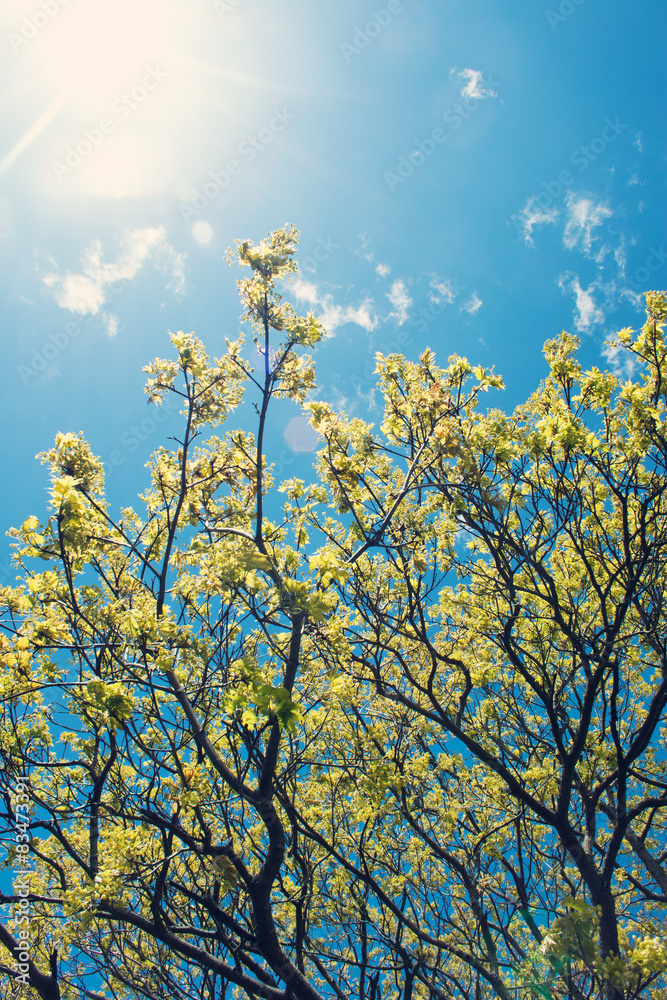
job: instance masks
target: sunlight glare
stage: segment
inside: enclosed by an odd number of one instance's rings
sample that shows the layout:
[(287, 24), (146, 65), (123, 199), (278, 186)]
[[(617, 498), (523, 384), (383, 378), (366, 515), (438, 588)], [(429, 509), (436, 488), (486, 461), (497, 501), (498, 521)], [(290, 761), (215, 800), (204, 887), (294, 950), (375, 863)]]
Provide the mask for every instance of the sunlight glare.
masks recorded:
[(142, 0), (141, 4), (132, 0), (87, 0), (63, 9), (43, 31), (41, 36), (29, 49), (35, 61), (36, 74), (61, 96), (77, 105), (97, 110), (104, 102), (120, 98), (124, 90), (139, 83), (147, 68), (159, 65), (161, 70), (168, 72), (178, 60), (186, 10), (174, 5), (166, 17), (164, 4), (157, 0)]
[(111, 197), (115, 198), (143, 196), (153, 191), (158, 167), (152, 144), (148, 139), (136, 134), (118, 134), (107, 137), (103, 146), (96, 150), (88, 163), (84, 164), (77, 179), (80, 193), (101, 197)]

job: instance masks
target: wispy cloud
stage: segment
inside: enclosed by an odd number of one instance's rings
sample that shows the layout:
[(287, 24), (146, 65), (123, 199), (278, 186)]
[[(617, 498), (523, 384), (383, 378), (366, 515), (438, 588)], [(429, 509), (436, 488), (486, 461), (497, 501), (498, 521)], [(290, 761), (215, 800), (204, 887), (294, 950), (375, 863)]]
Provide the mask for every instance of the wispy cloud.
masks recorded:
[(429, 300), (433, 305), (450, 304), (454, 301), (457, 292), (454, 286), (459, 282), (454, 282), (444, 279), (439, 278), (436, 274), (430, 276), (429, 285)]
[(104, 321), (107, 334), (110, 338), (114, 338), (117, 334), (118, 330), (118, 318), (115, 314), (103, 313), (102, 317)]
[(297, 298), (318, 309), (318, 318), (329, 334), (333, 335), (338, 328), (347, 323), (354, 323), (369, 332), (377, 327), (378, 321), (373, 300), (369, 296), (357, 304), (343, 306), (335, 303), (332, 294), (326, 293), (322, 294), (314, 283), (296, 279), (291, 282), (290, 286)]
[(552, 207), (543, 207), (538, 204), (537, 197), (539, 197), (534, 195), (529, 198), (523, 208), (518, 214), (518, 218), (522, 231), (523, 237), (526, 243), (534, 247), (532, 232), (535, 227), (539, 225), (552, 224), (556, 222), (559, 214), (558, 208)]
[(580, 195), (568, 192), (566, 200), (567, 208), (567, 219), (563, 235), (563, 243), (566, 248), (571, 249), (579, 248), (585, 255), (591, 255), (593, 243), (597, 236), (592, 232), (614, 214), (607, 204), (600, 201), (596, 202), (592, 196)]
[(603, 345), (601, 354), (610, 365), (614, 373), (619, 377), (625, 379), (636, 378), (636, 372), (639, 366), (638, 362), (634, 355), (615, 337)]
[(459, 309), (459, 313), (465, 311), (471, 316), (475, 316), (482, 307), (483, 303), (475, 290), (471, 296)]
[(307, 302), (315, 306), (319, 300), (317, 287), (315, 283), (307, 281), (299, 277), (291, 279), (290, 286), (295, 295), (299, 300)]
[(375, 269), (377, 274), (381, 277), (385, 277), (389, 275), (391, 269), (390, 266), (382, 263), (378, 263)]
[(130, 282), (137, 276), (145, 264), (149, 262), (167, 276), (167, 286), (176, 294), (183, 293), (185, 281), (185, 254), (176, 252), (166, 238), (166, 231), (162, 226), (143, 229), (134, 229), (122, 239), (119, 253), (115, 261), (105, 262), (101, 241), (97, 240), (86, 250), (80, 261), (81, 269), (77, 271), (66, 271), (63, 275), (54, 260), (50, 261), (51, 271), (42, 276), (42, 280), (59, 306), (79, 315), (96, 315), (101, 312), (109, 336), (114, 337), (118, 329), (118, 317), (102, 310), (114, 292), (113, 286), (119, 282)]
[(496, 98), (498, 93), (485, 84), (482, 71), (467, 68), (460, 70), (455, 67), (450, 72), (450, 76), (456, 78), (462, 84), (460, 92), (462, 97), (477, 99)]
[(349, 323), (354, 323), (369, 332), (375, 329), (379, 323), (374, 311), (373, 299), (367, 298), (356, 306), (350, 305), (344, 307), (334, 304), (332, 296), (327, 295), (321, 304), (322, 310), (320, 317), (321, 321), (325, 328), (332, 333), (340, 326)]
[(369, 249), (370, 247), (370, 241), (366, 233), (361, 233), (357, 235), (361, 245), (361, 250), (354, 251), (355, 253), (368, 262), (372, 262), (375, 256), (373, 251)]
[(393, 311), (389, 314), (391, 318), (396, 319), (399, 326), (403, 324), (408, 319), (409, 311), (413, 301), (407, 292), (407, 288), (402, 280), (398, 279), (393, 282), (391, 289), (387, 296), (393, 307)]
[(586, 288), (582, 288), (578, 275), (567, 273), (560, 276), (558, 282), (559, 288), (565, 293), (572, 293), (575, 299), (574, 320), (577, 330), (586, 333), (591, 333), (594, 327), (602, 324), (605, 320), (605, 312), (597, 303), (593, 293), (598, 289), (598, 283), (594, 282)]
[(621, 233), (617, 244), (613, 252), (613, 258), (618, 270), (617, 279), (625, 280), (628, 261), (627, 248), (627, 243), (634, 244), (635, 240), (627, 238), (625, 234)]

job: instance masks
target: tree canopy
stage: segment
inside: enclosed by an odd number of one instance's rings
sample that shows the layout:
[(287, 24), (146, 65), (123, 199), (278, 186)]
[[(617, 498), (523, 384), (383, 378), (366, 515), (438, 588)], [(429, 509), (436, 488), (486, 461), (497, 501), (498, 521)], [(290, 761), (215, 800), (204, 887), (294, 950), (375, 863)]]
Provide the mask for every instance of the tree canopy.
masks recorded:
[[(617, 335), (634, 368), (629, 380), (578, 364), (576, 338), (565, 333), (544, 345), (549, 374), (527, 400), (512, 412), (480, 406), (486, 391), (503, 388), (499, 376), (453, 355), (442, 368), (428, 349), (414, 362), (396, 354), (376, 357), (380, 428), (317, 400), (312, 351), (325, 332), (315, 316), (300, 316), (280, 295), (296, 265), (297, 231), (289, 225), (257, 244), (239, 241), (232, 258), (251, 270), (239, 283), (244, 315), (262, 361), (256, 369), (240, 338), (212, 360), (194, 334), (172, 334), (173, 357), (146, 366), (148, 399), (158, 407), (174, 394), (182, 410), (181, 434), (153, 451), (139, 505), (114, 512), (105, 498), (104, 468), (80, 433), (62, 433), (41, 457), (52, 473), (49, 510), (12, 530), (18, 582), (0, 590), (0, 774), (2, 839), (7, 848), (0, 937), (0, 966), (10, 995), (56, 1000), (221, 1000), (232, 996), (276, 1000), (480, 1000), (488, 998), (667, 999), (667, 889), (666, 660), (667, 488), (665, 292), (647, 292), (645, 326)], [(313, 479), (275, 483), (264, 442), (273, 401), (301, 403), (322, 440)], [(221, 429), (246, 395), (256, 404), (254, 429)]]

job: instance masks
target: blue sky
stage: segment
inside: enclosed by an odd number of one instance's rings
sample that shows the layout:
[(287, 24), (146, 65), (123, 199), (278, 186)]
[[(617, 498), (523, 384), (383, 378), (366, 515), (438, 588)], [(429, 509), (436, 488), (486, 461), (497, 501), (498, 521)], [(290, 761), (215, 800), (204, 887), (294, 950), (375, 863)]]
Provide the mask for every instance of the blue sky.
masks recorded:
[[(616, 329), (642, 323), (640, 291), (667, 286), (665, 216), (665, 13), (663, 0), (377, 0), (319, 0), (3, 0), (0, 21), (2, 115), (0, 119), (0, 282), (4, 384), (0, 399), (3, 530), (45, 510), (47, 476), (33, 456), (51, 445), (57, 431), (82, 431), (108, 466), (111, 502), (130, 505), (145, 483), (143, 462), (173, 428), (174, 414), (158, 424), (143, 395), (142, 365), (169, 351), (167, 330), (195, 330), (213, 355), (239, 330), (236, 274), (222, 260), (235, 237), (258, 241), (270, 230), (291, 221), (301, 230), (302, 271), (290, 289), (299, 309), (318, 312), (331, 334), (316, 352), (321, 396), (353, 413), (378, 419), (371, 372), (376, 351), (416, 355), (429, 345), (443, 364), (452, 352), (502, 372), (508, 389), (492, 402), (510, 409), (530, 393), (544, 374), (541, 344), (564, 328), (581, 335), (583, 362), (624, 370), (624, 359), (603, 346)], [(295, 407), (286, 404), (275, 411), (268, 448), (281, 473), (308, 477), (312, 444)], [(10, 576), (5, 538), (0, 543), (0, 583)]]

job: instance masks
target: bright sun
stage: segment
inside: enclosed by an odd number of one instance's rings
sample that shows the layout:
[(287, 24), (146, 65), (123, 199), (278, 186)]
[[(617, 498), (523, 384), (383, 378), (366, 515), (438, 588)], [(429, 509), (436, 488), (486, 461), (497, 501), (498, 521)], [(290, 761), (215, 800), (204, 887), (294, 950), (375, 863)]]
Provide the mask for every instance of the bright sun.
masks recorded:
[(186, 12), (179, 4), (170, 5), (168, 17), (162, 0), (78, 0), (70, 6), (62, 7), (27, 50), (27, 56), (33, 48), (38, 76), (61, 97), (94, 110), (102, 102), (119, 96), (122, 90), (136, 82), (147, 65), (162, 59), (165, 70), (178, 59)]
[[(64, 171), (56, 180), (91, 195), (115, 197), (151, 194), (164, 189), (167, 179), (169, 133), (181, 108), (171, 86), (181, 70), (188, 33), (188, 12), (184, 3), (163, 4), (162, 0), (74, 0), (66, 5), (55, 4), (50, 18), (41, 12), (35, 32), (26, 43), (18, 40), (23, 89), (37, 90), (45, 98), (44, 111), (0, 162), (0, 173), (47, 131), (57, 160), (63, 160), (68, 147), (87, 149), (85, 135), (91, 133), (99, 140), (91, 154), (84, 157), (72, 178)], [(8, 20), (14, 20), (18, 32), (25, 30), (25, 4), (16, 0), (3, 0), (15, 9)], [(103, 136), (98, 127), (103, 118), (109, 125)], [(70, 164), (77, 157), (70, 153)]]
[[(36, 182), (46, 197), (72, 194), (119, 198), (176, 192), (185, 172), (192, 169), (200, 145), (210, 140), (210, 128), (197, 131), (197, 120), (208, 121), (214, 112), (218, 135), (232, 123), (236, 134), (243, 135), (249, 109), (265, 101), (265, 83), (238, 66), (252, 38), (253, 24), (241, 17), (221, 26), (209, 9), (186, 0), (43, 0), (0, 0), (9, 40), (15, 52), (13, 67), (17, 132), (12, 147), (0, 153), (0, 175), (10, 168), (30, 149)], [(211, 33), (206, 27), (206, 17), (216, 26), (214, 62), (203, 56)], [(201, 228), (194, 237), (203, 243), (211, 237)], [(23, 107), (30, 107), (32, 117), (25, 121)]]

